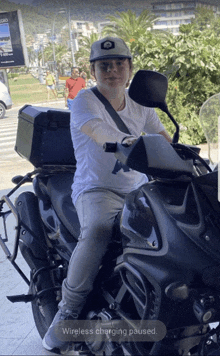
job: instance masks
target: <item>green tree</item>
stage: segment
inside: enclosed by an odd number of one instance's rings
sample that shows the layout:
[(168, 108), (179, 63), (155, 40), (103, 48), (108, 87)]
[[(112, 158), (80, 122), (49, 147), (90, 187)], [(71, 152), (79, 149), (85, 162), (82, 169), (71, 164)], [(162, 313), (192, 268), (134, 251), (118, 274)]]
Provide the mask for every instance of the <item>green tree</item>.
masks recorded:
[(105, 18), (111, 22), (103, 28), (102, 35), (109, 35), (119, 37), (123, 39), (128, 43), (136, 40), (148, 31), (153, 28), (153, 25), (156, 19), (156, 16), (146, 9), (147, 10), (143, 10), (139, 16), (133, 11), (129, 10), (126, 12), (116, 12), (116, 16), (110, 15)]
[(91, 48), (92, 43), (98, 40), (100, 36), (98, 33), (93, 33), (89, 36), (91, 37), (82, 36), (79, 41), (79, 51), (75, 54), (77, 64), (80, 69), (80, 71), (82, 71), (86, 72), (88, 78), (90, 78), (90, 67), (89, 60)]
[(211, 9), (207, 9), (207, 7), (202, 6), (198, 6), (196, 9), (195, 14), (195, 18), (191, 20), (191, 25), (193, 28), (198, 29), (201, 31), (206, 29), (208, 25), (209, 28), (213, 23), (214, 23), (216, 18), (215, 15)]
[(71, 66), (71, 63), (67, 63), (65, 62), (65, 58), (69, 58), (70, 57), (69, 54), (70, 53), (66, 45), (60, 44), (54, 44), (54, 48), (52, 42), (50, 42), (47, 47), (44, 48), (43, 53), (41, 50), (39, 53), (39, 60), (41, 60), (44, 55), (44, 60), (45, 64), (49, 61), (53, 61), (54, 59), (54, 53), (55, 55), (55, 59), (57, 64), (57, 68), (59, 72), (62, 72), (62, 67), (65, 66)]
[(93, 33), (89, 36), (91, 37), (83, 36), (79, 39), (79, 50), (76, 55), (77, 58), (82, 57), (89, 60), (90, 53), (91, 47), (92, 44), (99, 39), (100, 35), (97, 33)]
[[(167, 97), (167, 102), (171, 112), (181, 125), (181, 130), (180, 141), (194, 144), (198, 144), (205, 140), (199, 120), (198, 116), (200, 108), (203, 102), (216, 93), (220, 92), (220, 39), (218, 35), (220, 28), (220, 22), (219, 18), (210, 13), (208, 17), (203, 18), (203, 13), (201, 9), (197, 14), (198, 24), (195, 20), (192, 24), (181, 26), (179, 35), (175, 36), (171, 35), (163, 38), (155, 35), (153, 32), (147, 33), (139, 37), (136, 41), (132, 42), (130, 47), (133, 55), (135, 70), (142, 69), (159, 71), (169, 77), (169, 87)], [(169, 119), (162, 114), (162, 118), (168, 130), (173, 131), (173, 126), (169, 121)]]

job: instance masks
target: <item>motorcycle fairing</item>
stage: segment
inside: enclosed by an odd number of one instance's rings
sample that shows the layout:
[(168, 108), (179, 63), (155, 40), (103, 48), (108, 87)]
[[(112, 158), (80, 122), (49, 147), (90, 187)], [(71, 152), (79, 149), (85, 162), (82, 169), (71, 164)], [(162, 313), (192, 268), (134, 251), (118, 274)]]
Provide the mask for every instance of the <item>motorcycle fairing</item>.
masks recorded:
[(47, 186), (49, 195), (50, 195), (52, 204), (57, 214), (63, 223), (72, 235), (76, 238), (78, 238), (80, 234), (80, 225), (77, 213), (75, 207), (72, 202), (71, 194), (72, 192), (71, 187), (73, 183), (74, 173), (64, 173), (62, 174), (54, 175), (49, 178)]
[[(143, 269), (143, 273), (149, 278), (149, 276), (157, 276), (157, 283), (164, 288), (171, 283), (180, 281), (188, 285), (198, 275), (202, 275), (203, 270), (211, 266), (216, 266), (216, 262), (210, 258), (210, 256), (196, 244), (193, 237), (196, 230), (200, 234), (205, 232), (206, 225), (199, 218), (199, 214), (195, 212), (196, 202), (192, 202), (195, 198), (192, 194), (191, 185), (186, 185), (184, 190), (184, 184), (178, 191), (177, 186), (155, 181), (144, 185), (127, 197), (123, 211), (121, 220), (121, 224), (123, 251), (123, 261), (136, 265), (138, 269)], [(151, 216), (150, 227), (142, 231), (147, 232), (147, 236), (141, 236), (139, 227), (136, 223), (135, 227), (138, 231), (137, 238), (135, 238), (133, 221), (134, 212), (142, 209), (147, 207), (147, 211), (151, 210)], [(159, 246), (154, 249), (147, 241), (155, 241), (155, 238)], [(142, 214), (138, 211), (140, 224), (144, 223), (144, 219), (141, 222)], [(188, 216), (188, 221), (183, 221), (183, 215)], [(175, 198), (176, 194), (178, 204), (174, 206)], [(183, 231), (182, 226), (188, 227), (187, 231)], [(172, 204), (170, 204), (168, 190), (170, 194)], [(147, 220), (144, 224), (149, 224)], [(187, 204), (189, 200), (191, 203)]]
[(125, 204), (123, 208), (121, 220), (121, 231), (123, 234), (123, 240), (122, 238), (123, 247), (127, 247), (129, 246), (151, 250), (157, 250), (161, 249), (162, 242), (156, 219), (152, 211), (147, 202), (146, 197), (141, 188), (130, 193), (125, 200)]
[[(44, 217), (47, 210), (51, 208), (51, 203), (57, 215), (67, 229), (74, 238), (77, 239), (80, 233), (80, 226), (78, 218), (75, 207), (72, 202), (71, 195), (71, 186), (73, 182), (74, 173), (58, 173), (60, 174), (53, 175), (46, 178), (44, 177), (37, 176), (34, 181), (34, 188), (37, 195), (43, 203), (42, 209), (44, 210), (44, 214), (41, 215)], [(49, 214), (49, 217), (51, 213), (51, 220), (53, 213), (52, 214), (53, 208)], [(46, 226), (49, 221), (45, 221)]]
[(77, 214), (75, 208), (72, 203), (70, 189), (73, 178), (73, 174), (62, 174), (60, 173), (56, 175), (47, 177), (36, 176), (33, 183), (35, 192), (39, 199), (39, 208), (43, 222), (47, 230), (47, 235), (53, 242), (54, 246), (61, 257), (62, 256), (65, 260), (69, 261), (73, 250), (75, 248), (79, 234), (80, 228)]
[(125, 147), (121, 145), (119, 149), (118, 147), (115, 152), (115, 156), (119, 161), (127, 166), (132, 169), (136, 170), (145, 174), (155, 176), (153, 177), (168, 178), (175, 179), (176, 177), (185, 176), (191, 177), (193, 174), (193, 160), (183, 160), (179, 155), (168, 142), (165, 137), (159, 134), (149, 134), (144, 136), (140, 136), (136, 142), (129, 147)]
[[(204, 272), (217, 266), (216, 262), (202, 249), (193, 241), (193, 233), (189, 236), (191, 231), (198, 231), (202, 233), (205, 231), (205, 223), (201, 221), (195, 195), (189, 182), (176, 185), (172, 182), (152, 181), (127, 196), (122, 214), (120, 227), (122, 233), (123, 255), (119, 258), (115, 269), (121, 276), (123, 282), (133, 298), (137, 310), (141, 318), (157, 318), (172, 328), (178, 327), (179, 320), (175, 320), (175, 312), (178, 308), (178, 313), (182, 325), (196, 325), (198, 321), (191, 307), (192, 301), (189, 297), (189, 290), (199, 286), (206, 286), (203, 276)], [(170, 297), (168, 291), (177, 288), (180, 292), (177, 299)], [(148, 228), (138, 226), (144, 223), (148, 225), (148, 221), (143, 218), (150, 217)], [(179, 227), (185, 224), (188, 228), (187, 233)], [(155, 307), (149, 310), (149, 302)], [(139, 222), (134, 224), (134, 216)], [(157, 243), (156, 247), (152, 244), (153, 240)], [(145, 216), (143, 209), (147, 211)]]

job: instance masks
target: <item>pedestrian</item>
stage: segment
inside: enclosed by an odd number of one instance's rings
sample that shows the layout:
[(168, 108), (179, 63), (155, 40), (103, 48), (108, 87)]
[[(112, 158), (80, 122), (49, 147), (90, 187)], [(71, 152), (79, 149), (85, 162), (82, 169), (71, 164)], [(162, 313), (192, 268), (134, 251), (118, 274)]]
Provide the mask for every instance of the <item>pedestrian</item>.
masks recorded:
[(80, 78), (81, 76), (85, 81), (86, 83), (87, 79), (87, 75), (86, 72), (82, 71), (80, 74)]
[[(82, 90), (77, 96), (71, 108), (71, 134), (77, 162), (77, 167), (72, 186), (72, 199), (77, 211), (81, 228), (81, 234), (77, 245), (70, 260), (67, 276), (62, 285), (62, 299), (59, 305), (59, 309), (43, 341), (43, 346), (50, 351), (54, 349), (66, 350), (70, 347), (74, 349), (75, 345), (61, 340), (56, 332), (59, 321), (72, 320), (79, 318), (87, 297), (92, 290), (94, 281), (97, 275), (104, 256), (111, 241), (115, 216), (122, 210), (125, 198), (127, 194), (145, 184), (148, 180), (146, 175), (119, 164), (114, 155), (110, 153), (105, 153), (102, 147), (105, 142), (117, 142), (132, 145), (140, 135), (142, 131), (152, 134), (161, 134), (171, 143), (171, 138), (165, 130), (154, 109), (141, 106), (133, 101), (129, 96), (126, 88), (132, 75), (132, 57), (129, 49), (121, 38), (107, 37), (93, 43), (91, 47), (90, 61), (91, 65), (91, 73), (96, 79), (98, 91), (106, 98), (130, 130), (131, 134), (126, 134), (118, 129), (111, 117), (103, 105), (91, 89)], [(82, 348), (87, 347), (83, 343)]]
[(77, 67), (73, 67), (71, 70), (71, 76), (70, 78), (66, 80), (65, 91), (65, 104), (68, 108), (70, 111), (73, 100), (76, 96), (80, 90), (86, 88), (86, 84), (84, 79), (83, 78), (79, 76), (79, 70)]
[(92, 75), (90, 75), (90, 77), (87, 82), (87, 88), (91, 88), (95, 86), (96, 82), (94, 76)]
[(47, 88), (47, 92), (48, 96), (47, 99), (49, 102), (50, 98), (50, 92), (52, 91), (55, 98), (57, 99), (57, 95), (55, 87), (56, 85), (56, 83), (54, 75), (48, 70), (47, 69), (45, 81), (46, 81)]

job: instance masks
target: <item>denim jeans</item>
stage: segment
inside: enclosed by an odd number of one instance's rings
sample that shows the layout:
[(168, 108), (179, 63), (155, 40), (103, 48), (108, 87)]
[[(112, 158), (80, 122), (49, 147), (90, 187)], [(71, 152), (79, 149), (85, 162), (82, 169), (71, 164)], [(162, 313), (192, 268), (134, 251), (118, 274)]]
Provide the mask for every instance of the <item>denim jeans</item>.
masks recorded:
[(67, 105), (69, 110), (71, 110), (71, 107), (74, 99), (67, 99)]
[(75, 205), (78, 215), (81, 227), (81, 234), (77, 245), (72, 254), (69, 265), (67, 277), (63, 282), (62, 291), (62, 300), (59, 305), (60, 308), (71, 310), (79, 315), (86, 301), (86, 298), (93, 287), (93, 283), (97, 275), (104, 256), (107, 250), (109, 242), (111, 241), (114, 222), (117, 213), (120, 212), (123, 206), (125, 195), (106, 189), (100, 188), (94, 188), (83, 193), (79, 196)]

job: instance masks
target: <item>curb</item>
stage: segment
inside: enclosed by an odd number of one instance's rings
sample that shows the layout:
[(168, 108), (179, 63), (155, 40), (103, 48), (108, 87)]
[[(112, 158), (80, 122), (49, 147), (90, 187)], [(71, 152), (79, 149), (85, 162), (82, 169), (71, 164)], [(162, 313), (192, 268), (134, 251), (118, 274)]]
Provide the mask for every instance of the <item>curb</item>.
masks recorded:
[(24, 106), (25, 105), (30, 105), (37, 106), (49, 104), (49, 105), (52, 104), (64, 103), (64, 99), (62, 100), (56, 100), (43, 102), (31, 103), (33, 104), (28, 103), (24, 104), (25, 103), (16, 106), (12, 106), (12, 108), (8, 110), (7, 111), (9, 112), (13, 110), (18, 109)]

